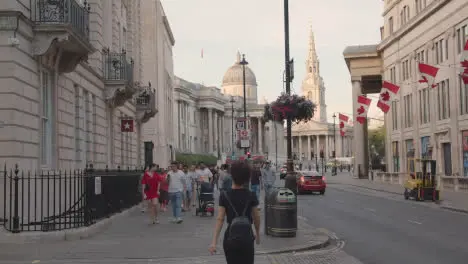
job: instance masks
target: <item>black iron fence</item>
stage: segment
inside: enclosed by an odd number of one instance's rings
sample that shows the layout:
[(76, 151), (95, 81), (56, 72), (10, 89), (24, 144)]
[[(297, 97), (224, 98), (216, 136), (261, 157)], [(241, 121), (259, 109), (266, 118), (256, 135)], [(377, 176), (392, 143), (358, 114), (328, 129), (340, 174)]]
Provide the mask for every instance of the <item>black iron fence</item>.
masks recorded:
[(3, 192), (2, 196), (3, 224), (6, 230), (16, 233), (26, 231), (51, 231), (68, 229), (91, 225), (97, 221), (138, 204), (141, 200), (140, 187), (141, 170), (119, 169), (113, 170), (105, 169), (101, 170), (91, 169), (64, 171), (22, 171), (17, 167), (8, 171), (5, 165), (3, 173)]
[(89, 39), (90, 33), (89, 25), (90, 5), (85, 1), (82, 6), (75, 0), (36, 0), (34, 21), (38, 24), (44, 24), (61, 25), (70, 26), (74, 31), (85, 39)]

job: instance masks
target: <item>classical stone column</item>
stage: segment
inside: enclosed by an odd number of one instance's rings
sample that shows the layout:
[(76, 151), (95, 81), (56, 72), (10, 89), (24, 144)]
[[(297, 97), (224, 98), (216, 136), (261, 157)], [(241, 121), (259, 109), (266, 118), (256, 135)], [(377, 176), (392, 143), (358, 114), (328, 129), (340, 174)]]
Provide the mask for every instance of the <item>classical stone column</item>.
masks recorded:
[(316, 153), (314, 154), (319, 155), (320, 155), (320, 135), (316, 135)]
[(302, 160), (302, 136), (299, 135), (298, 138), (298, 143), (299, 149), (298, 147), (299, 151), (298, 158), (301, 162)]
[(328, 159), (330, 155), (329, 154), (329, 136), (327, 133), (325, 136), (325, 148), (324, 153), (325, 151), (324, 157), (325, 155), (325, 160), (327, 160)]
[(258, 124), (258, 150), (259, 154), (263, 153), (263, 149), (262, 142), (263, 144), (262, 139), (263, 141), (262, 134), (262, 122), (260, 118), (257, 118)]
[(208, 153), (212, 153), (213, 151), (213, 126), (212, 113), (212, 109), (210, 108), (207, 109), (208, 115), (208, 149)]
[[(367, 122), (363, 124), (358, 124), (360, 123), (356, 122), (353, 128), (353, 145), (354, 165), (354, 176), (361, 178), (368, 178), (368, 162), (366, 156), (368, 145), (368, 143), (365, 137), (364, 129), (366, 128)], [(362, 94), (361, 80), (354, 80), (352, 84), (353, 84), (352, 92), (353, 102), (353, 111), (355, 112), (359, 106), (357, 100), (358, 96)]]
[(307, 144), (308, 154), (306, 155), (308, 158), (308, 160), (311, 160), (312, 159), (311, 154), (311, 144), (310, 135), (308, 135), (307, 138)]
[(214, 129), (213, 127), (214, 135), (214, 141), (213, 150), (217, 156), (219, 144), (219, 131), (218, 114), (216, 110), (214, 110)]

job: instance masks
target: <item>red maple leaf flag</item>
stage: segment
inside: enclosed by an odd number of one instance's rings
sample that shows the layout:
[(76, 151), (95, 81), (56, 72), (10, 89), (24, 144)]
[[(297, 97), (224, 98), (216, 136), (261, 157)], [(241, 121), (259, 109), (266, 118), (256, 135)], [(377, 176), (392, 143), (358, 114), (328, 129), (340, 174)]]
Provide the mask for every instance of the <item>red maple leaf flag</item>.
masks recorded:
[(468, 83), (468, 41), (467, 39), (462, 55), (461, 60), (461, 71), (460, 75), (464, 84), (467, 85)]
[(359, 104), (357, 111), (356, 121), (360, 123), (361, 124), (363, 124), (366, 119), (367, 114), (369, 107), (371, 103), (371, 99), (368, 98), (364, 96), (360, 95), (357, 99), (357, 103)]
[(342, 120), (339, 124), (340, 129), (343, 129), (345, 126), (343, 121)]
[(435, 79), (439, 70), (439, 68), (435, 67), (434, 66), (422, 63), (419, 63), (418, 66), (419, 71), (421, 75), (421, 80), (420, 78), (419, 83), (424, 87), (429, 87), (434, 88), (438, 86), (435, 83)]
[(134, 132), (134, 120), (128, 119), (122, 119), (121, 122), (121, 132)]
[(379, 100), (377, 103), (377, 107), (381, 109), (383, 113), (387, 113), (389, 111), (390, 107), (390, 102), (393, 101), (397, 94), (400, 88), (400, 87), (392, 83), (385, 81), (383, 83)]
[(345, 135), (345, 131), (341, 130), (340, 129), (340, 134), (343, 138)]
[(349, 117), (345, 115), (340, 113), (339, 116), (339, 120), (344, 122), (348, 122), (349, 118)]

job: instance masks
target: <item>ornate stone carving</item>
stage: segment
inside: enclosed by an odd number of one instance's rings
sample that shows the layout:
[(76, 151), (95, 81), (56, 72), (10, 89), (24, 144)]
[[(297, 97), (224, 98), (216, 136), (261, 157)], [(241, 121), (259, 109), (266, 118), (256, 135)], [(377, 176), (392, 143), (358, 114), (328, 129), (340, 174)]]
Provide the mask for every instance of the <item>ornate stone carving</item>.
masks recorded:
[(59, 34), (44, 33), (40, 33), (35, 35), (32, 46), (32, 54), (37, 56), (41, 56), (47, 53), (50, 48), (60, 43), (69, 39), (69, 35), (65, 33)]

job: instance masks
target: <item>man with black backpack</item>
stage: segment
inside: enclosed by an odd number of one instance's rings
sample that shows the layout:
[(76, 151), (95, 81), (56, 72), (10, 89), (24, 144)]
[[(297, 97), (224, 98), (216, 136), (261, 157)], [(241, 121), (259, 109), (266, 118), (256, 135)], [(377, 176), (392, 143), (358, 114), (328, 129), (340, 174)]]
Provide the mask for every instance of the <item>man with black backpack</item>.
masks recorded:
[[(217, 243), (225, 218), (228, 225), (224, 235), (223, 247), (226, 258), (228, 264), (253, 264), (255, 251), (254, 244), (254, 240), (258, 245), (260, 242), (260, 216), (258, 207), (259, 203), (256, 194), (247, 189), (243, 188), (244, 184), (249, 181), (251, 170), (250, 165), (243, 161), (234, 163), (231, 167), (232, 189), (221, 193), (219, 200), (219, 204), (218, 215), (212, 242), (209, 248), (210, 253), (213, 254), (217, 251)], [(252, 224), (254, 225), (255, 233), (252, 229)]]

